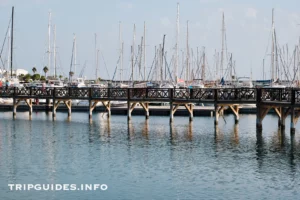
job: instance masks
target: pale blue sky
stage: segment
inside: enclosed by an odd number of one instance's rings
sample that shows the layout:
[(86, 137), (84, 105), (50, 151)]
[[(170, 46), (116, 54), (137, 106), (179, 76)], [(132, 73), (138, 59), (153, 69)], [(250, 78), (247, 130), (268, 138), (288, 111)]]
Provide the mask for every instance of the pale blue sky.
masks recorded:
[[(252, 67), (254, 79), (262, 79), (262, 60), (265, 56), (271, 25), (271, 10), (275, 7), (275, 23), (278, 40), (281, 45), (289, 44), (291, 52), (300, 37), (300, 14), (299, 10), (300, 2), (296, 0), (285, 1), (257, 0), (246, 1), (236, 0), (154, 0), (149, 1), (139, 0), (114, 1), (90, 0), (80, 1), (74, 0), (0, 0), (0, 44), (2, 45), (10, 16), (12, 6), (15, 6), (15, 40), (14, 47), (15, 63), (14, 68), (23, 68), (30, 71), (35, 64), (39, 71), (47, 64), (46, 49), (48, 29), (48, 11), (52, 10), (52, 23), (56, 24), (57, 34), (57, 45), (62, 71), (67, 75), (70, 67), (73, 33), (77, 34), (78, 62), (77, 72), (79, 73), (85, 61), (87, 61), (85, 75), (89, 78), (95, 78), (94, 33), (98, 33), (98, 46), (103, 53), (111, 78), (118, 59), (118, 37), (119, 21), (122, 21), (124, 46), (124, 67), (128, 68), (130, 64), (130, 47), (132, 40), (133, 25), (135, 22), (137, 30), (136, 42), (140, 44), (140, 39), (143, 33), (143, 24), (146, 20), (147, 28), (147, 67), (151, 65), (153, 58), (154, 46), (162, 43), (162, 37), (166, 33), (166, 49), (170, 56), (173, 52), (173, 48), (175, 44), (176, 26), (176, 16), (177, 2), (180, 2), (180, 48), (185, 50), (186, 32), (186, 21), (189, 20), (190, 25), (190, 47), (196, 48), (205, 46), (207, 50), (208, 62), (212, 67), (214, 49), (221, 50), (221, 19), (222, 11), (225, 11), (225, 20), (227, 32), (227, 41), (228, 51), (233, 53), (237, 68), (238, 76), (250, 75), (250, 67)], [(109, 78), (105, 70), (103, 61), (100, 56), (100, 77)], [(270, 67), (269, 61), (266, 61), (266, 70)], [(129, 73), (124, 73), (128, 79)], [(265, 59), (270, 60), (269, 55)]]

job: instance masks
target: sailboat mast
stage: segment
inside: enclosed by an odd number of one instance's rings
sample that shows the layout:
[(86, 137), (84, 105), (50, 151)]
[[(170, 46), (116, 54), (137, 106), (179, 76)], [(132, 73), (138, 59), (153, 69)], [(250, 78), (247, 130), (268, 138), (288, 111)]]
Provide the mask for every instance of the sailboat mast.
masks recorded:
[(95, 76), (96, 76), (95, 79), (97, 82), (98, 76), (98, 60), (97, 45), (97, 35), (95, 32), (95, 67), (96, 71)]
[(141, 39), (140, 49), (139, 64), (139, 80), (142, 80), (141, 76), (142, 74), (142, 63), (143, 51), (142, 53), (143, 49), (143, 36)]
[(134, 73), (133, 75), (134, 67), (135, 53), (135, 44), (136, 30), (136, 26), (134, 23), (133, 38), (132, 53), (132, 59), (133, 57), (132, 62), (132, 80), (134, 80), (134, 75), (133, 77)]
[[(5, 69), (6, 73), (6, 79), (8, 79), (9, 73), (8, 74), (10, 67), (10, 50), (11, 46), (10, 48), (10, 42), (8, 42), (7, 45), (8, 50), (7, 61), (7, 68)], [(12, 40), (11, 39), (10, 32), (12, 31), (8, 30), (8, 41)]]
[(201, 77), (204, 82), (205, 80), (205, 61), (206, 63), (205, 56), (205, 47), (203, 47), (203, 58), (202, 71), (201, 69), (202, 73), (202, 76)]
[(119, 23), (119, 43), (120, 57), (120, 70), (119, 68), (120, 72), (120, 81), (122, 78), (122, 67), (123, 69), (122, 63), (123, 65), (122, 60), (122, 55), (123, 57), (122, 52), (122, 45), (121, 30), (121, 20)]
[(177, 23), (176, 39), (176, 61), (175, 65), (174, 74), (175, 83), (177, 83), (178, 78), (178, 74), (179, 58), (179, 3), (177, 3), (177, 18), (176, 25)]
[(221, 64), (220, 68), (221, 72), (220, 74), (223, 78), (224, 64), (224, 53), (225, 37), (225, 20), (224, 13), (223, 11), (222, 20), (222, 43), (221, 58)]
[(56, 62), (56, 25), (54, 25), (54, 42), (53, 51), (53, 55), (54, 69), (54, 76), (56, 79), (57, 75)]
[(134, 79), (133, 78), (134, 73), (133, 75), (134, 72), (134, 57), (133, 50), (133, 46), (131, 46), (131, 66), (132, 64), (131, 69), (131, 75), (132, 83)]
[(48, 30), (48, 53), (47, 51), (48, 55), (48, 66), (49, 70), (51, 70), (51, 66), (50, 68), (51, 62), (51, 11), (49, 11), (49, 15)]
[(12, 15), (11, 30), (11, 40), (10, 51), (11, 49), (10, 55), (11, 53), (10, 58), (10, 63), (11, 77), (13, 76), (13, 34), (14, 18), (14, 7), (12, 7)]
[(274, 38), (275, 34), (274, 36), (275, 32), (274, 34), (275, 30), (274, 23), (274, 7), (272, 10), (272, 45), (271, 60), (271, 80), (274, 80), (274, 52), (275, 44), (274, 46), (275, 41), (274, 41), (275, 39)]
[(121, 82), (123, 82), (123, 65), (124, 55), (123, 57), (124, 49), (124, 42), (122, 42), (121, 51), (121, 56), (122, 54), (121, 59), (121, 76), (120, 79), (121, 77)]
[[(166, 36), (164, 33), (163, 39), (162, 50), (161, 54), (162, 52), (161, 63), (162, 68), (163, 70), (164, 62), (164, 53), (165, 49), (164, 51), (165, 47), (165, 36)], [(166, 81), (166, 64), (165, 67), (165, 79), (164, 77), (165, 80), (163, 81)], [(162, 74), (162, 79), (163, 77), (163, 72)]]
[(77, 55), (77, 47), (76, 40), (76, 36), (74, 33), (74, 75), (76, 75), (76, 68), (77, 62), (76, 64), (77, 57), (76, 59)]
[(186, 49), (187, 49), (186, 56), (186, 81), (188, 81), (189, 77), (189, 39), (188, 24), (188, 20), (187, 23), (187, 34)]
[(146, 79), (146, 24), (144, 20), (144, 34), (143, 39), (144, 37), (143, 42), (143, 55), (144, 53), (143, 58), (144, 58), (143, 63), (144, 67), (143, 65), (144, 69), (144, 82)]

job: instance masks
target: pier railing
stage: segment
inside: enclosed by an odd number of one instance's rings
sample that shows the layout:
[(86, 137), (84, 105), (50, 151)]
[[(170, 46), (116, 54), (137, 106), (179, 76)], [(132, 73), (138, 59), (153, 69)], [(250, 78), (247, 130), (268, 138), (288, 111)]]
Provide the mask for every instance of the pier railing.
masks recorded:
[(74, 88), (68, 87), (58, 88), (43, 88), (23, 87), (19, 88), (15, 87), (11, 87), (7, 88), (3, 87), (0, 90), (0, 98), (28, 98), (51, 99), (71, 99), (94, 100), (109, 100), (138, 101), (154, 101), (169, 102), (173, 101), (197, 103), (197, 102), (220, 103), (235, 103), (239, 104), (248, 103), (256, 103), (260, 102), (265, 103), (295, 104), (300, 106), (300, 88), (207, 88), (191, 89), (187, 88), (183, 89), (171, 88)]

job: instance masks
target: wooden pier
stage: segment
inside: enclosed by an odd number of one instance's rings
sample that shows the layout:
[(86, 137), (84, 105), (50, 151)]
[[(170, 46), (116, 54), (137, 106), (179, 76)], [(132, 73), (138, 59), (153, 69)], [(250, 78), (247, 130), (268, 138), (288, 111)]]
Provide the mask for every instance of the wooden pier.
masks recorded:
[(174, 122), (173, 121), (175, 113), (181, 105), (189, 112), (189, 120), (193, 121), (193, 114), (194, 104), (199, 103), (210, 104), (214, 104), (214, 122), (217, 126), (220, 117), (223, 113), (225, 108), (231, 109), (235, 118), (235, 123), (239, 122), (239, 106), (245, 104), (255, 104), (257, 109), (256, 113), (257, 117), (256, 125), (258, 130), (262, 131), (262, 122), (267, 113), (272, 109), (278, 114), (278, 124), (281, 128), (285, 128), (285, 122), (288, 115), (291, 115), (291, 132), (295, 133), (295, 124), (297, 123), (300, 113), (300, 88), (203, 88), (199, 89), (155, 88), (71, 88), (67, 87), (61, 88), (28, 88), (24, 87), (20, 88), (8, 88), (7, 90), (4, 88), (0, 89), (0, 98), (13, 98), (13, 116), (15, 119), (17, 112), (17, 107), (21, 101), (25, 101), (29, 108), (29, 115), (32, 114), (33, 101), (37, 99), (46, 99), (49, 107), (52, 107), (52, 115), (55, 120), (57, 106), (62, 102), (65, 104), (68, 110), (68, 116), (71, 117), (72, 105), (72, 100), (76, 99), (89, 101), (89, 117), (91, 120), (93, 111), (100, 101), (106, 109), (109, 118), (111, 115), (111, 101), (127, 101), (127, 114), (128, 120), (131, 120), (131, 114), (138, 103), (143, 109), (145, 114), (145, 118), (149, 119), (149, 103), (164, 102), (169, 103), (170, 107), (170, 123)]

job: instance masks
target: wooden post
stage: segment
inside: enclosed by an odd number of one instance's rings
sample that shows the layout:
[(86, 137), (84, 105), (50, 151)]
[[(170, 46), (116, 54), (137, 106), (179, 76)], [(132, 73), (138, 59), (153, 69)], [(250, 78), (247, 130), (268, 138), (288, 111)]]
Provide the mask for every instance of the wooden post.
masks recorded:
[(295, 106), (294, 108), (295, 103), (295, 99), (296, 95), (294, 94), (297, 92), (293, 89), (292, 88), (291, 103), (291, 121), (290, 130), (291, 134), (294, 134), (295, 132), (295, 124), (296, 124), (299, 117), (299, 116), (298, 112), (296, 117), (295, 113)]
[(149, 119), (149, 104), (147, 103), (140, 102), (140, 104), (143, 108), (145, 111), (145, 118), (148, 119)]
[(148, 119), (149, 119), (149, 103), (145, 103), (145, 105), (146, 109), (147, 109), (145, 114), (146, 114), (145, 118)]
[(29, 113), (30, 117), (32, 115), (33, 109), (32, 99), (30, 99), (29, 102), (30, 106)]
[(173, 121), (174, 116), (173, 107), (173, 103), (171, 100), (170, 105), (170, 123), (174, 122)]
[(131, 104), (129, 100), (127, 103), (127, 117), (130, 122), (131, 119)]
[(111, 103), (112, 102), (108, 101), (107, 106), (107, 117), (110, 118), (111, 116)]
[(285, 114), (285, 110), (282, 106), (280, 109), (280, 116), (281, 114), (280, 119), (280, 123), (281, 129), (285, 129), (285, 121), (286, 117)]
[(89, 118), (91, 121), (92, 117), (92, 100), (89, 100)]
[(215, 115), (214, 124), (217, 125), (218, 125), (219, 113), (219, 109), (217, 104), (215, 104)]
[(59, 102), (56, 103), (54, 99), (53, 100), (52, 113), (52, 118), (55, 119), (56, 117), (56, 104)]
[(294, 107), (291, 107), (291, 121), (290, 130), (291, 134), (294, 134), (295, 132), (295, 111)]
[(262, 124), (261, 113), (261, 109), (262, 109), (260, 105), (257, 104), (257, 111), (256, 115), (257, 115), (256, 123), (256, 127), (258, 131), (262, 131)]
[(15, 120), (16, 116), (16, 107), (17, 109), (16, 99), (17, 98), (13, 97), (13, 117)]
[(261, 102), (262, 90), (261, 88), (257, 88), (256, 99), (256, 104), (257, 102), (256, 106), (257, 110), (256, 117), (257, 117), (256, 122), (256, 127), (259, 132), (262, 131), (262, 126), (261, 111), (262, 111)]
[(71, 117), (71, 111), (72, 101), (70, 100), (68, 101), (67, 101), (69, 106), (68, 107), (68, 117)]
[(190, 122), (193, 121), (193, 110), (194, 104), (190, 104), (189, 107), (190, 108), (189, 115), (190, 113), (189, 120)]

